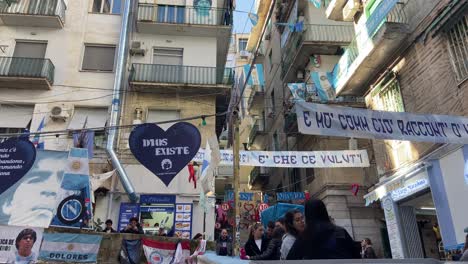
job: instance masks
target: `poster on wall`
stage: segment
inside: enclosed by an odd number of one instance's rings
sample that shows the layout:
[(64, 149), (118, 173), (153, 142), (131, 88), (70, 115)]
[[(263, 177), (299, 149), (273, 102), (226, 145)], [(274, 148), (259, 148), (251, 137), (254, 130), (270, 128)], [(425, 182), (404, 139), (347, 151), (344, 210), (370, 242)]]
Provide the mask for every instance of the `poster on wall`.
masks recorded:
[(167, 186), (168, 186), (181, 170), (185, 168), (197, 153), (199, 150), (201, 142), (201, 136), (199, 130), (192, 124), (185, 122), (178, 122), (165, 130), (154, 124), (149, 123), (140, 125), (134, 128), (131, 133), (129, 139), (129, 145), (132, 153), (141, 164), (153, 173)]
[(160, 229), (168, 236), (173, 236), (174, 230), (175, 206), (175, 195), (140, 195), (140, 218), (141, 224), (145, 233), (156, 234), (160, 235)]
[(34, 263), (38, 260), (40, 245), (42, 240), (43, 232), (42, 228), (21, 227), (5, 226), (0, 226), (0, 263)]
[(175, 224), (175, 235), (178, 237), (186, 239), (190, 239), (192, 236), (192, 224), (193, 208), (193, 204), (185, 203), (178, 203), (177, 205), (176, 203)]
[(88, 150), (83, 148), (71, 148), (66, 162), (65, 169), (58, 194), (58, 204), (55, 217), (52, 219), (51, 226), (75, 228), (82, 228), (87, 229), (91, 228), (92, 216), (91, 187), (90, 189), (89, 167)]
[(130, 219), (134, 217), (139, 217), (140, 210), (140, 206), (139, 204), (131, 203), (121, 203), (120, 208), (119, 214), (118, 231), (122, 230), (123, 229), (130, 223)]
[(64, 152), (40, 150), (36, 150), (30, 141), (22, 140), (10, 139), (0, 144), (0, 157), (1, 179), (0, 184), (1, 188), (0, 197), (0, 225), (6, 225), (23, 226), (48, 227), (56, 209), (57, 194), (59, 190), (68, 153)]

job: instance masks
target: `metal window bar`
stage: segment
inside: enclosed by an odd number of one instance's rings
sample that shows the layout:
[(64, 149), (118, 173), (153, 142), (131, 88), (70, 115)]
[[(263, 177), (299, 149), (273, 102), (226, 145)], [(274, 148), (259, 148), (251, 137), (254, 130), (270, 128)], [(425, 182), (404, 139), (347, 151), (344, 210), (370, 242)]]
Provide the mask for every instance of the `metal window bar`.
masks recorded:
[(65, 20), (65, 16), (66, 6), (64, 0), (56, 0), (52, 1), (22, 1), (14, 2), (9, 6), (7, 5), (0, 7), (0, 13), (7, 14), (20, 14), (29, 15), (52, 16), (57, 16), (61, 19), (64, 24)]
[(173, 65), (153, 64), (133, 64), (130, 81), (137, 82), (170, 83), (191, 84), (214, 85), (218, 84), (229, 85), (233, 84), (233, 71), (231, 68), (227, 68), (220, 72), (216, 67), (190, 66)]
[(52, 85), (54, 81), (54, 74), (55, 68), (53, 64), (49, 59), (35, 58), (8, 57), (7, 57), (0, 57), (0, 76), (9, 77), (41, 78), (47, 79)]
[(468, 15), (466, 15), (448, 31), (448, 47), (451, 58), (452, 64), (454, 68), (456, 75), (457, 81), (461, 82), (468, 78)]
[(186, 6), (175, 6), (139, 3), (138, 8), (138, 21), (145, 22), (179, 24), (206, 25), (224, 25), (228, 26), (232, 25), (233, 18), (232, 15), (232, 10), (225, 8), (210, 8)]

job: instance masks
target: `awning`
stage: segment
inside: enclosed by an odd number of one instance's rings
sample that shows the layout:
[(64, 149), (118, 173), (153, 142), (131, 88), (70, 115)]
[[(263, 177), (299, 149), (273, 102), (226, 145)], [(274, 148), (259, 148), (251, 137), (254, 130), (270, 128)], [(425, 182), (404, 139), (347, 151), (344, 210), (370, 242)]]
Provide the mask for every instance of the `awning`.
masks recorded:
[[(428, 164), (424, 163), (418, 163), (409, 167), (401, 169), (383, 182), (377, 184), (378, 187), (364, 196), (366, 202), (366, 206), (368, 206), (372, 203), (384, 197), (389, 194), (392, 194), (392, 199), (397, 197), (393, 197), (393, 193), (399, 196), (398, 199), (399, 199), (407, 194), (398, 193), (405, 188), (407, 184), (412, 184), (412, 182), (407, 182), (407, 179), (415, 175), (422, 170), (427, 168)], [(426, 186), (429, 182), (424, 182), (420, 181), (422, 182), (418, 182), (417, 188)]]
[(86, 128), (104, 127), (106, 123), (108, 116), (108, 110), (105, 108), (75, 108), (73, 116), (68, 126), (68, 129), (79, 129), (83, 128), (86, 121)]
[(0, 105), (0, 128), (26, 128), (29, 122), (31, 121), (34, 109), (34, 106), (14, 105)]

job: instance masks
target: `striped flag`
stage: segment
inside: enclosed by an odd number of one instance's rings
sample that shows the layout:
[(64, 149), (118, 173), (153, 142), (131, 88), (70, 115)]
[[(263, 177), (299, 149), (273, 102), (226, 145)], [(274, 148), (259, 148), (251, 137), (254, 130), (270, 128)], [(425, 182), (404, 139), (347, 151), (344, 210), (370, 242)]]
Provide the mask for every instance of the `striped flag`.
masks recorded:
[(257, 14), (252, 13), (248, 13), (248, 16), (250, 20), (254, 27), (255, 26), (256, 26), (258, 22), (258, 20), (259, 18)]
[(320, 8), (322, 3), (321, 2), (323, 1), (319, 0), (309, 0), (316, 8)]
[(83, 127), (83, 130), (73, 132), (73, 143), (74, 147), (79, 148), (84, 148), (88, 149), (88, 158), (92, 159), (93, 157), (94, 145), (94, 140), (95, 132), (91, 130), (85, 130), (85, 128), (87, 128), (88, 117), (86, 117)]
[(64, 233), (45, 233), (43, 236), (43, 240), (39, 256), (39, 259), (49, 261), (72, 262), (78, 262), (82, 263), (91, 262), (96, 262), (99, 249), (102, 238), (102, 235), (91, 235)]
[[(35, 135), (32, 142), (36, 148), (37, 149), (44, 149), (44, 141), (40, 134), (35, 134)], [(45, 125), (45, 117), (43, 117), (40, 123), (36, 132), (40, 132), (44, 129)]]
[(190, 245), (188, 241), (185, 241), (178, 243), (167, 241), (156, 241), (148, 239), (142, 238), (143, 248), (146, 258), (150, 264), (180, 264), (185, 263), (185, 259), (190, 256)]

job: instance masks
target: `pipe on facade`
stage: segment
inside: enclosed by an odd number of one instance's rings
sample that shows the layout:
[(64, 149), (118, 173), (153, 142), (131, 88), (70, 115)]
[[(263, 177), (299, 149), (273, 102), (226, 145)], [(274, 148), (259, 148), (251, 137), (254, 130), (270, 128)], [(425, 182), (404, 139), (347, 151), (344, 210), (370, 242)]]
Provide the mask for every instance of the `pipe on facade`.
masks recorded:
[[(121, 112), (122, 103), (121, 99), (122, 93), (121, 94), (123, 79), (125, 76), (125, 67), (127, 58), (126, 53), (131, 26), (132, 7), (134, 6), (134, 0), (127, 0), (125, 3), (122, 15), (122, 20), (119, 40), (118, 49), (117, 60), (114, 79), (113, 94), (109, 124), (109, 126), (115, 126), (119, 124)], [(112, 164), (117, 171), (121, 182), (127, 194), (132, 202), (136, 202), (138, 198), (126, 172), (116, 154), (114, 149), (117, 141), (117, 129), (109, 129), (106, 147), (106, 151), (110, 157)]]

